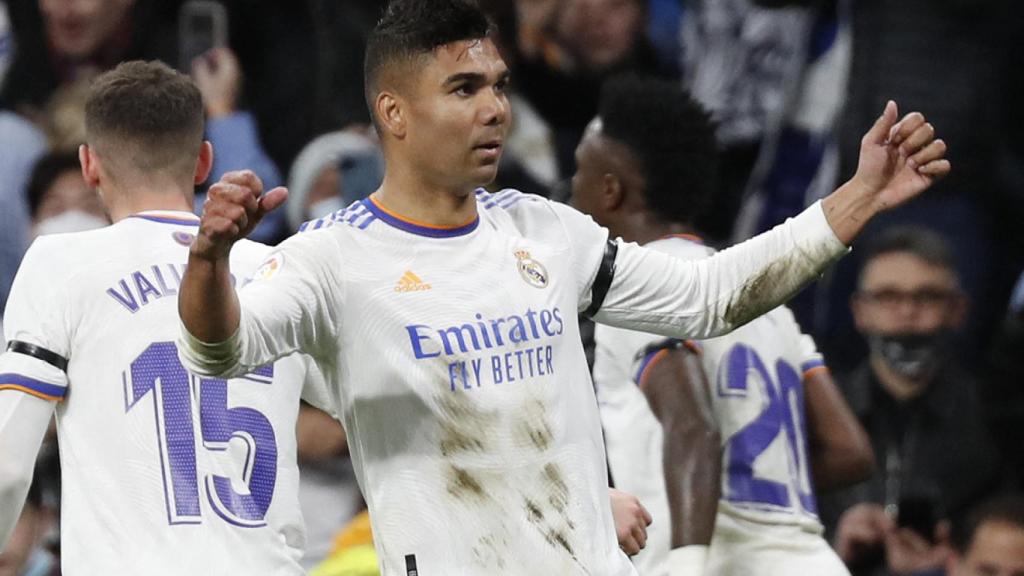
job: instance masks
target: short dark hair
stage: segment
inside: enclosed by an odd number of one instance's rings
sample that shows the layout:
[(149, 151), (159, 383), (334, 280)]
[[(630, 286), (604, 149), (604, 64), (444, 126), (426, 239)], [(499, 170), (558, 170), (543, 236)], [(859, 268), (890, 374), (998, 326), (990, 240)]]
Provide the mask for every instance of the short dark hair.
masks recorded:
[(1010, 493), (997, 496), (984, 502), (970, 511), (962, 522), (954, 523), (952, 534), (952, 541), (957, 550), (962, 554), (966, 554), (972, 545), (978, 529), (983, 525), (990, 522), (999, 522), (1013, 525), (1024, 531), (1024, 494), (1016, 493)]
[(382, 17), (368, 38), (364, 63), (364, 79), (367, 104), (370, 108), (371, 118), (375, 118), (373, 111), (373, 101), (377, 94), (377, 81), (382, 69), (395, 62), (406, 61), (431, 52), (437, 48), (458, 41), (482, 39), (491, 36), (495, 27), (474, 0), (391, 0), (385, 9)]
[(694, 224), (709, 204), (716, 185), (718, 157), (715, 129), (709, 114), (679, 83), (648, 77), (625, 75), (611, 78), (602, 87), (598, 111), (604, 135), (625, 144), (639, 159), (646, 184), (645, 197), (648, 208), (664, 220)]
[(59, 177), (69, 171), (77, 171), (81, 169), (77, 154), (70, 152), (52, 152), (45, 155), (38, 160), (32, 170), (26, 192), (31, 218), (35, 218), (47, 191)]
[(952, 253), (947, 242), (941, 235), (934, 231), (920, 226), (906, 225), (889, 227), (883, 231), (875, 238), (866, 243), (864, 258), (864, 267), (873, 260), (884, 255), (900, 252), (908, 253), (933, 266), (954, 270)]
[(202, 142), (204, 127), (204, 108), (201, 94), (191, 79), (160, 62), (129, 61), (122, 64), (92, 80), (85, 107), (86, 139), (91, 146), (110, 147), (115, 161), (130, 160), (135, 168), (145, 174), (193, 162)]

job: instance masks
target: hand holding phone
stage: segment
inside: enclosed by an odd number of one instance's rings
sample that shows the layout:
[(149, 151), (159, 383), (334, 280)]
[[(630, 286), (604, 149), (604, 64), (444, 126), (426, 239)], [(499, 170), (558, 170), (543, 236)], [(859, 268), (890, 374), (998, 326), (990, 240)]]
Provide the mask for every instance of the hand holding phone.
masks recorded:
[(178, 36), (179, 70), (186, 73), (191, 72), (193, 60), (216, 48), (222, 48), (227, 46), (228, 34), (227, 12), (224, 6), (218, 2), (210, 0), (191, 0), (182, 5), (178, 15)]

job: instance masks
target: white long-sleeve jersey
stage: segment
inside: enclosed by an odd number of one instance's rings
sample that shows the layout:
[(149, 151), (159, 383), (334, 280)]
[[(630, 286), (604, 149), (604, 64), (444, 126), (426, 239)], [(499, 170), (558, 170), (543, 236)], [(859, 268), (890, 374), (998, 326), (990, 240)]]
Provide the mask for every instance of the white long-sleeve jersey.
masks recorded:
[[(809, 466), (802, 381), (810, 371), (826, 369), (812, 338), (802, 334), (790, 310), (782, 305), (729, 334), (695, 343), (711, 388), (712, 405), (723, 443), (720, 499), (706, 575), (729, 576), (754, 573), (769, 575), (808, 574), (836, 576), (849, 574), (821, 534)], [(642, 576), (664, 576), (672, 571), (667, 563), (671, 541), (670, 515), (663, 465), (663, 430), (639, 386), (645, 370), (656, 361), (664, 336), (600, 325), (595, 332), (594, 380), (606, 439), (610, 469), (617, 487), (639, 497), (655, 520), (649, 528), (646, 548), (634, 559)], [(686, 262), (706, 258), (714, 251), (688, 238), (668, 237), (645, 245)]]
[[(462, 227), (439, 229), (404, 220), (370, 198), (305, 227), (306, 231), (284, 242), (264, 265), (261, 278), (240, 291), (241, 323), (237, 334), (225, 343), (205, 345), (184, 332), (180, 343), (186, 364), (201, 373), (238, 374), (298, 349), (310, 353), (320, 366), (346, 428), (354, 464), (373, 522), (374, 538), (384, 575), (630, 575), (634, 568), (618, 549), (607, 491), (607, 471), (596, 403), (579, 336), (576, 314), (587, 309), (608, 247), (608, 232), (572, 208), (509, 189), (494, 195), (478, 191), (478, 217)], [(705, 336), (729, 329), (775, 305), (844, 251), (817, 207), (760, 239), (704, 262), (684, 263), (631, 244), (617, 244), (613, 278), (597, 320), (676, 335)]]
[[(39, 237), (28, 251), (17, 275), (5, 313), (6, 338), (13, 348), (0, 355), (0, 405), (11, 404), (24, 393), (57, 402), (56, 412), (62, 474), (61, 545), (64, 574), (231, 575), (243, 574), (302, 575), (299, 561), (306, 541), (299, 506), (294, 432), (307, 363), (296, 354), (229, 381), (191, 376), (180, 364), (174, 343), (179, 332), (176, 295), (198, 219), (186, 212), (145, 212), (96, 231)], [(269, 247), (244, 241), (232, 253), (233, 272), (243, 284), (268, 254)], [(32, 416), (37, 422), (20, 424), (39, 433), (19, 467), (30, 467), (52, 409)], [(9, 442), (28, 442), (25, 431), (6, 427), (0, 421), (0, 451)]]

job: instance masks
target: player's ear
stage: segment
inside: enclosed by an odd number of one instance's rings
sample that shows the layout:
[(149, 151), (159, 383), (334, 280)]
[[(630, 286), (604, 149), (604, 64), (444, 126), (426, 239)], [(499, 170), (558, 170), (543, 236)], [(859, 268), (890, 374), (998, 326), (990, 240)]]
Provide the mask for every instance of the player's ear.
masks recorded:
[(622, 181), (617, 175), (610, 173), (604, 173), (602, 184), (603, 191), (602, 198), (604, 206), (602, 207), (607, 211), (613, 211), (617, 209), (624, 203), (625, 197), (625, 189)]
[(82, 144), (79, 148), (78, 152), (82, 175), (89, 188), (99, 188), (100, 172), (99, 160), (94, 151), (90, 148), (88, 144)]
[(374, 112), (383, 131), (389, 134), (396, 139), (404, 139), (407, 129), (406, 115), (404, 108), (404, 103), (397, 95), (387, 91), (381, 91), (374, 101)]
[(199, 185), (206, 181), (212, 169), (213, 165), (214, 152), (211, 142), (204, 140), (201, 145), (198, 154), (194, 176), (194, 184)]

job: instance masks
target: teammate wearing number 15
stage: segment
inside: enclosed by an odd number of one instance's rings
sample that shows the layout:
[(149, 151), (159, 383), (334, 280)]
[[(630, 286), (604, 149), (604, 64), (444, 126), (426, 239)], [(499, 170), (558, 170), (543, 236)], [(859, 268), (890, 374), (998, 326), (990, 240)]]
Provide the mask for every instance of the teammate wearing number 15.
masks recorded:
[[(689, 343), (695, 354), (658, 335), (598, 325), (596, 333), (594, 374), (611, 473), (617, 487), (634, 493), (645, 502), (654, 520), (648, 531), (648, 547), (635, 558), (642, 576), (706, 574), (716, 576), (813, 574), (817, 576), (849, 575), (847, 570), (822, 536), (813, 490), (849, 484), (870, 473), (873, 459), (867, 436), (842, 399), (810, 337), (802, 335), (790, 311), (783, 305), (725, 336)], [(624, 238), (684, 260), (701, 259), (715, 252), (695, 237), (694, 221), (714, 189), (715, 144), (713, 127), (701, 107), (677, 85), (654, 80), (629, 78), (611, 81), (603, 90), (598, 120), (593, 121), (577, 150), (578, 169), (573, 188), (573, 204)], [(685, 362), (697, 360), (698, 368), (687, 370)]]
[[(294, 433), (306, 364), (297, 354), (229, 381), (194, 377), (181, 367), (173, 341), (179, 329), (175, 298), (198, 220), (191, 212), (193, 187), (207, 178), (212, 162), (212, 146), (203, 140), (203, 109), (200, 94), (188, 78), (159, 63), (131, 62), (95, 79), (86, 106), (86, 144), (79, 150), (84, 178), (98, 189), (114, 224), (102, 230), (40, 237), (25, 255), (7, 305), (4, 321), (9, 348), (0, 357), (0, 548), (7, 539), (23, 503), (35, 457), (52, 414), (56, 411), (62, 473), (61, 548), (64, 574), (205, 574), (303, 574), (299, 564), (305, 541), (299, 506)], [(233, 272), (241, 285), (252, 276), (270, 248), (246, 241), (232, 255)]]

